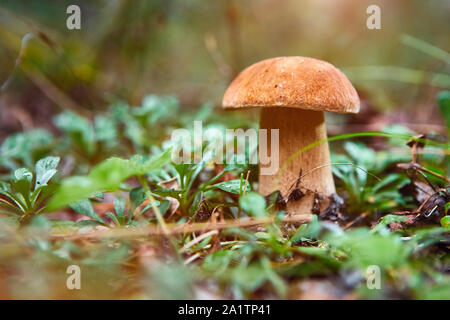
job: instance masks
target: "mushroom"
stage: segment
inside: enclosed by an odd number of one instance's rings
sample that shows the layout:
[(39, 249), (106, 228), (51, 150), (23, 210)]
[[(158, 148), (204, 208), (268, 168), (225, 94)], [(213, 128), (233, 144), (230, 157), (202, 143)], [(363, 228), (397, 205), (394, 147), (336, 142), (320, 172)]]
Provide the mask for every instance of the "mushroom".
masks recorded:
[[(329, 63), (311, 57), (278, 57), (257, 62), (241, 72), (226, 90), (222, 104), (225, 109), (261, 107), (260, 129), (267, 129), (268, 134), (274, 129), (279, 129), (279, 162), (280, 167), (293, 155), (301, 149), (317, 141), (327, 139), (324, 111), (340, 113), (358, 113), (360, 104), (358, 94), (350, 82), (342, 72)], [(335, 188), (331, 170), (328, 143), (324, 142), (302, 153), (287, 164), (284, 171), (267, 175), (259, 174), (259, 192), (266, 196), (279, 189), (284, 200), (288, 199), (294, 189), (298, 192), (287, 202), (286, 211), (290, 214), (312, 213), (314, 194), (319, 194), (328, 199), (335, 192)], [(271, 150), (271, 139), (267, 139), (267, 149)], [(299, 179), (300, 171), (304, 176)], [(261, 163), (259, 168), (265, 168)]]

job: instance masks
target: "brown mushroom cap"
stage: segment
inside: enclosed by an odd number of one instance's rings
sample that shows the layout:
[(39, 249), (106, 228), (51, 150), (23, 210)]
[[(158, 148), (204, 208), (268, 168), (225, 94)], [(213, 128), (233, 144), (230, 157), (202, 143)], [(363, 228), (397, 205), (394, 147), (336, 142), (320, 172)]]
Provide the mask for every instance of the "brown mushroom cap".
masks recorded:
[(228, 88), (224, 96), (222, 104), (225, 109), (253, 107), (287, 107), (318, 111), (326, 111), (340, 113), (358, 113), (360, 105), (358, 94), (346, 76), (339, 70), (329, 63), (316, 59), (304, 57), (279, 57), (260, 61), (250, 66), (240, 73)]

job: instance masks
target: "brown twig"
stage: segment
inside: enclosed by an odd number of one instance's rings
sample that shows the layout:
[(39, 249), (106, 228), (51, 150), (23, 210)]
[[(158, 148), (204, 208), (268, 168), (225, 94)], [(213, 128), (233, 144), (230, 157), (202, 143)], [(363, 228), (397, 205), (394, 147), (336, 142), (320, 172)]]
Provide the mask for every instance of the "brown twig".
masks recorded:
[(401, 163), (397, 164), (397, 168), (398, 167), (405, 170), (411, 169), (425, 172), (443, 180), (450, 183), (450, 179), (445, 176), (442, 175), (428, 169), (424, 167), (417, 163), (412, 162), (410, 163)]
[[(213, 223), (208, 222), (204, 223), (185, 224), (181, 225), (173, 224), (166, 224), (167, 228), (165, 232), (159, 227), (154, 225), (137, 228), (118, 228), (109, 230), (105, 230), (88, 233), (65, 236), (57, 235), (52, 238), (56, 240), (72, 240), (90, 238), (96, 239), (107, 238), (121, 238), (157, 235), (168, 235), (188, 233), (209, 231), (210, 230), (219, 230), (231, 228), (242, 228), (275, 223), (275, 217), (267, 217), (265, 218), (246, 218), (237, 220)], [(302, 224), (310, 222), (312, 215), (310, 214), (299, 214), (292, 216), (284, 217), (281, 221), (285, 223), (291, 223)]]
[(344, 230), (349, 228), (355, 224), (356, 222), (360, 221), (368, 216), (371, 212), (369, 211), (365, 211), (359, 216), (345, 225), (343, 228)]
[(183, 253), (184, 252), (191, 247), (204, 239), (208, 237), (213, 235), (217, 235), (219, 233), (218, 230), (212, 230), (210, 231), (205, 233), (195, 238), (188, 243), (184, 245), (182, 249), (179, 250), (179, 253)]

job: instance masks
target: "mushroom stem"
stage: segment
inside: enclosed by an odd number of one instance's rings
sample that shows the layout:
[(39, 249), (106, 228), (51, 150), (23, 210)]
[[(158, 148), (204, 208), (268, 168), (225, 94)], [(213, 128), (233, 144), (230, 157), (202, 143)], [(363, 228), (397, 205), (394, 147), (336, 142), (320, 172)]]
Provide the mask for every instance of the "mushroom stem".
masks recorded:
[[(295, 184), (299, 176), (300, 170), (305, 173), (312, 169), (317, 168), (301, 179), (299, 185), (301, 190), (305, 192), (305, 188), (323, 195), (328, 196), (335, 192), (335, 188), (331, 170), (331, 166), (319, 166), (330, 163), (330, 155), (327, 141), (302, 153), (288, 164), (281, 177), (278, 177), (281, 167), (294, 153), (316, 141), (326, 139), (327, 137), (324, 115), (323, 111), (314, 111), (283, 107), (268, 107), (262, 109), (260, 125), (260, 129), (267, 129), (269, 135), (272, 129), (279, 129), (279, 171), (272, 175), (259, 175), (259, 193), (267, 195), (277, 190), (281, 192), (283, 199), (287, 199), (291, 191), (295, 188)], [(286, 211), (290, 214), (297, 214), (312, 213), (314, 194), (308, 193), (300, 199), (287, 202)], [(270, 143), (272, 139), (268, 138), (268, 151), (272, 150)]]

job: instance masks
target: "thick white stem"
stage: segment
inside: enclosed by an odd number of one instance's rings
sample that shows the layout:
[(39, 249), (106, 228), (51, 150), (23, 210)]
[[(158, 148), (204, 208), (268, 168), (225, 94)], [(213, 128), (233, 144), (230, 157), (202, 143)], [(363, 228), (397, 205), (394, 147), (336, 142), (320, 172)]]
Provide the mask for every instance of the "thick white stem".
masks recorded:
[[(317, 141), (327, 138), (324, 116), (323, 112), (311, 111), (293, 108), (270, 107), (262, 109), (260, 125), (260, 129), (267, 129), (269, 135), (271, 129), (279, 129), (279, 168), (294, 154), (301, 149)], [(301, 169), (303, 174), (315, 169), (300, 180), (300, 186), (326, 196), (330, 195), (335, 192), (335, 188), (331, 170), (328, 143), (324, 142), (302, 153), (288, 164), (282, 175), (278, 178), (278, 173), (271, 175), (259, 175), (259, 192), (265, 196), (276, 190), (280, 191), (285, 200), (289, 195), (291, 186), (296, 183)], [(286, 211), (291, 214), (311, 213), (314, 195), (310, 194), (297, 201), (288, 202)], [(268, 151), (272, 150), (271, 139), (268, 139)]]

